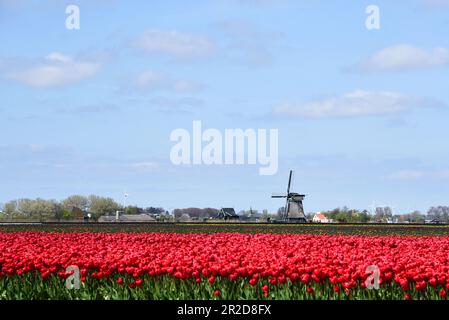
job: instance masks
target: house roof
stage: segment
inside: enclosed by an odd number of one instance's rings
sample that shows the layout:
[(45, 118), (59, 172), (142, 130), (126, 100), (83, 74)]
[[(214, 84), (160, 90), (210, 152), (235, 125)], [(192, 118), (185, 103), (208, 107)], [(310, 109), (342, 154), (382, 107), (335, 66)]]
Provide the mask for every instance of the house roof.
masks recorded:
[(315, 214), (314, 219), (316, 219), (323, 220), (328, 218), (323, 214), (324, 213), (319, 212)]
[(240, 216), (236, 214), (234, 208), (221, 208), (221, 209), (216, 217), (220, 219), (225, 218), (239, 218)]
[(227, 215), (228, 216), (237, 216), (237, 214), (235, 212), (234, 208), (222, 208), (221, 210), (223, 214)]

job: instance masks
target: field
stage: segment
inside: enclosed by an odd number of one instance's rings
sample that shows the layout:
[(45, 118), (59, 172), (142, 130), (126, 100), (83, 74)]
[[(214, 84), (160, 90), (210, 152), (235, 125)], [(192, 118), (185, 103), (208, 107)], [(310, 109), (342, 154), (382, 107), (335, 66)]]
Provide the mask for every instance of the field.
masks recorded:
[[(446, 299), (446, 292), (449, 288), (449, 227), (444, 225), (296, 225), (226, 224), (76, 224), (47, 224), (43, 225), (0, 225), (0, 299), (265, 299)], [(365, 288), (375, 284), (377, 271), (379, 288)], [(79, 288), (74, 288), (79, 278)], [(74, 266), (69, 272), (67, 266)]]

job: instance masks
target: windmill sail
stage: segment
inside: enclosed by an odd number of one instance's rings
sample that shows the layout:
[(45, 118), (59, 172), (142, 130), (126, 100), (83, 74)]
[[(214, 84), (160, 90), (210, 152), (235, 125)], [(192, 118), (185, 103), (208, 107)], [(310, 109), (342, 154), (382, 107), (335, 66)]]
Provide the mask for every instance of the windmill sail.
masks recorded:
[(286, 198), (287, 196), (287, 194), (283, 193), (272, 193), (271, 197), (274, 198)]
[(293, 171), (290, 169), (288, 182), (287, 187), (287, 194), (277, 194), (273, 193), (271, 198), (286, 198), (286, 203), (284, 209), (284, 215), (283, 220), (290, 222), (307, 222), (307, 220), (304, 212), (303, 201), (305, 197), (305, 194), (301, 194), (292, 192), (290, 192), (292, 184), (293, 176)]
[(287, 194), (291, 193), (290, 192), (291, 183), (292, 179), (292, 170), (290, 170), (289, 177), (288, 185), (287, 190)]

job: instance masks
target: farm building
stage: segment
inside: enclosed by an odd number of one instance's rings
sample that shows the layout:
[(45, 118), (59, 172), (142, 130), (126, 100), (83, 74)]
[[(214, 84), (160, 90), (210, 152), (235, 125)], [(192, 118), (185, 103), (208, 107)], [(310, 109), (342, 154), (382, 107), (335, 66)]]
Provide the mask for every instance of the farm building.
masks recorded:
[(319, 212), (317, 212), (314, 216), (312, 220), (315, 223), (328, 223), (332, 222), (331, 220), (326, 217), (323, 213)]
[(218, 219), (231, 220), (238, 220), (240, 219), (239, 215), (237, 215), (234, 209), (235, 208), (221, 208), (216, 218)]
[[(134, 215), (126, 214), (123, 214), (119, 215), (119, 222), (155, 222), (156, 220), (155, 218), (147, 214), (132, 214)], [(115, 214), (114, 216), (110, 215), (112, 216), (101, 216), (98, 220), (98, 222), (117, 222)]]

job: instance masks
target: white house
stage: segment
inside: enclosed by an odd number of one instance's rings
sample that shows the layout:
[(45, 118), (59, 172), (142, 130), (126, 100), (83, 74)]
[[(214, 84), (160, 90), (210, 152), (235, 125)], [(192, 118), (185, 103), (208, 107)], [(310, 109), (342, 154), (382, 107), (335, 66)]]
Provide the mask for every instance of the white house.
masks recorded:
[(332, 221), (326, 217), (323, 213), (319, 212), (317, 212), (314, 216), (312, 220), (315, 223), (329, 223)]

